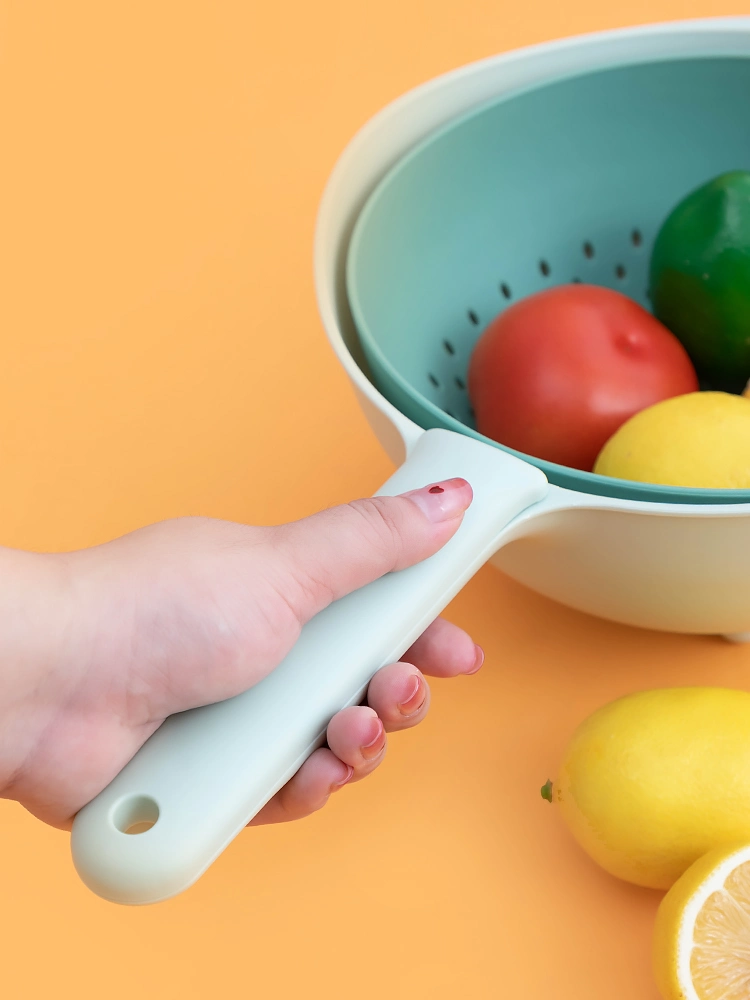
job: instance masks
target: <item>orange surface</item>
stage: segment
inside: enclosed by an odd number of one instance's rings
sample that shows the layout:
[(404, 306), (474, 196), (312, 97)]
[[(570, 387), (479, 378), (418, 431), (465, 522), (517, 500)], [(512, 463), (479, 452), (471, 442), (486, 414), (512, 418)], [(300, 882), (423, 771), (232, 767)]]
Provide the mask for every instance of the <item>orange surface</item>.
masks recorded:
[[(429, 0), (256, 4), (244, 2), (18, 3), (0, 3), (0, 102), (3, 138), (0, 411), (0, 541), (9, 545), (58, 549), (94, 543), (158, 518), (194, 512), (258, 523), (284, 520), (377, 488), (390, 469), (322, 335), (311, 288), (311, 240), (318, 197), (337, 155), (356, 129), (391, 98), (438, 73), (499, 50), (579, 31), (712, 13), (710, 0), (634, 0), (627, 4)], [(545, 601), (485, 568), (448, 610), (487, 650), (487, 668), (476, 678), (434, 684), (434, 712), (419, 732), (393, 737), (387, 762), (375, 777), (340, 794), (325, 812), (303, 823), (244, 834), (191, 892), (160, 906), (130, 910), (101, 902), (78, 883), (69, 859), (67, 835), (45, 828), (12, 803), (0, 803), (1, 992), (4, 997), (155, 998), (520, 998), (527, 1000), (654, 1000), (648, 957), (656, 894), (619, 884), (594, 868), (576, 849), (539, 793), (575, 724), (603, 701), (646, 686), (692, 682), (750, 685), (750, 651), (714, 640), (660, 636), (599, 622)], [(741, 13), (745, 3), (726, 0), (722, 11)]]

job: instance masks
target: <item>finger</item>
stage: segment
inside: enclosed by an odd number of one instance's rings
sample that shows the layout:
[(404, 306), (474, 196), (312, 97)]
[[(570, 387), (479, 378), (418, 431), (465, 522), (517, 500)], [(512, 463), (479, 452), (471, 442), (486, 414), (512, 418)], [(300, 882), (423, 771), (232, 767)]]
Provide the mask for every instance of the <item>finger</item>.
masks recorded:
[(429, 710), (430, 694), (428, 684), (418, 669), (410, 663), (400, 662), (382, 668), (373, 678), (368, 689), (368, 704), (381, 720), (388, 733), (410, 728), (421, 722)]
[(471, 486), (463, 479), (452, 479), (395, 497), (378, 497), (359, 500), (324, 511), (299, 521), (269, 529), (274, 552), (286, 565), (288, 580), (283, 581), (283, 590), (300, 622), (304, 623), (333, 601), (394, 570), (402, 569), (424, 559), (438, 550), (455, 533), (473, 497)]
[(375, 711), (368, 707), (356, 706), (345, 709), (337, 714), (328, 725), (327, 738), (329, 747), (339, 760), (353, 768), (352, 782), (359, 780), (373, 771), (385, 756), (387, 741), (385, 727)]
[(484, 660), (484, 652), (470, 637), (466, 632), (442, 618), (437, 618), (403, 656), (404, 661), (412, 664), (425, 674), (437, 677), (451, 677), (476, 673), (481, 667)]
[(353, 769), (342, 762), (327, 748), (319, 748), (309, 757), (293, 777), (263, 808), (248, 825), (253, 826), (285, 822), (303, 818), (324, 806), (331, 794), (345, 785), (353, 775)]

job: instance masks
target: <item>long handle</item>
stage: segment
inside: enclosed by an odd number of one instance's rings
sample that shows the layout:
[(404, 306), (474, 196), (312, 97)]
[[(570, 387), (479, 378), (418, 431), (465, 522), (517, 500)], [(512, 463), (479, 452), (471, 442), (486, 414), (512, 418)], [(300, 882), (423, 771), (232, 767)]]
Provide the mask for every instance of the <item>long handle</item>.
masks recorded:
[(475, 498), (456, 535), (436, 554), (409, 569), (390, 574), (329, 606), (306, 626), (292, 651), (266, 679), (236, 698), (169, 717), (107, 788), (77, 814), (72, 831), (73, 860), (80, 877), (95, 893), (114, 902), (134, 904), (157, 902), (181, 892), (194, 882), (322, 741), (329, 721), (338, 710), (361, 701), (371, 677), (382, 666), (399, 658), (500, 544), (502, 530), (513, 517), (545, 495), (548, 483), (540, 470), (473, 439), (443, 430), (430, 430), (420, 438), (406, 464), (381, 488), (380, 495), (394, 495), (445, 478), (463, 476), (473, 485)]

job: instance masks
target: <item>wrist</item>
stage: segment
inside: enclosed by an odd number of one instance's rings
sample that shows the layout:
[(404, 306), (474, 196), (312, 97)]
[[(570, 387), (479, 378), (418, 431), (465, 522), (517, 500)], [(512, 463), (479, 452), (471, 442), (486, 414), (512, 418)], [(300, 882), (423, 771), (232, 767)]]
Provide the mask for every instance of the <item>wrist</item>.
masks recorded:
[(54, 728), (56, 717), (78, 679), (67, 667), (65, 652), (71, 643), (72, 591), (67, 557), (61, 555), (39, 554), (0, 548), (0, 797), (17, 798), (25, 773), (48, 732)]

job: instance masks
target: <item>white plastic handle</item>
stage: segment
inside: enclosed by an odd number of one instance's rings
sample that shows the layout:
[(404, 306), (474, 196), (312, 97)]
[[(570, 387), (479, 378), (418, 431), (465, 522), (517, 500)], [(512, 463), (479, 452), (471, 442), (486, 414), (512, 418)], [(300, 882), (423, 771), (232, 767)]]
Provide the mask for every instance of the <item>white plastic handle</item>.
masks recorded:
[(109, 901), (132, 904), (154, 903), (183, 891), (197, 879), (323, 740), (328, 723), (337, 710), (361, 702), (372, 675), (384, 665), (397, 660), (501, 543), (502, 531), (519, 512), (546, 495), (548, 481), (538, 469), (466, 436), (442, 430), (425, 431), (404, 466), (380, 490), (379, 495), (395, 495), (445, 478), (465, 477), (474, 487), (474, 501), (456, 535), (436, 554), (411, 568), (390, 574), (329, 606), (307, 625), (285, 660), (264, 681), (233, 699), (170, 717), (108, 786), (76, 816), (72, 833), (72, 853), (77, 871), (88, 887)]

